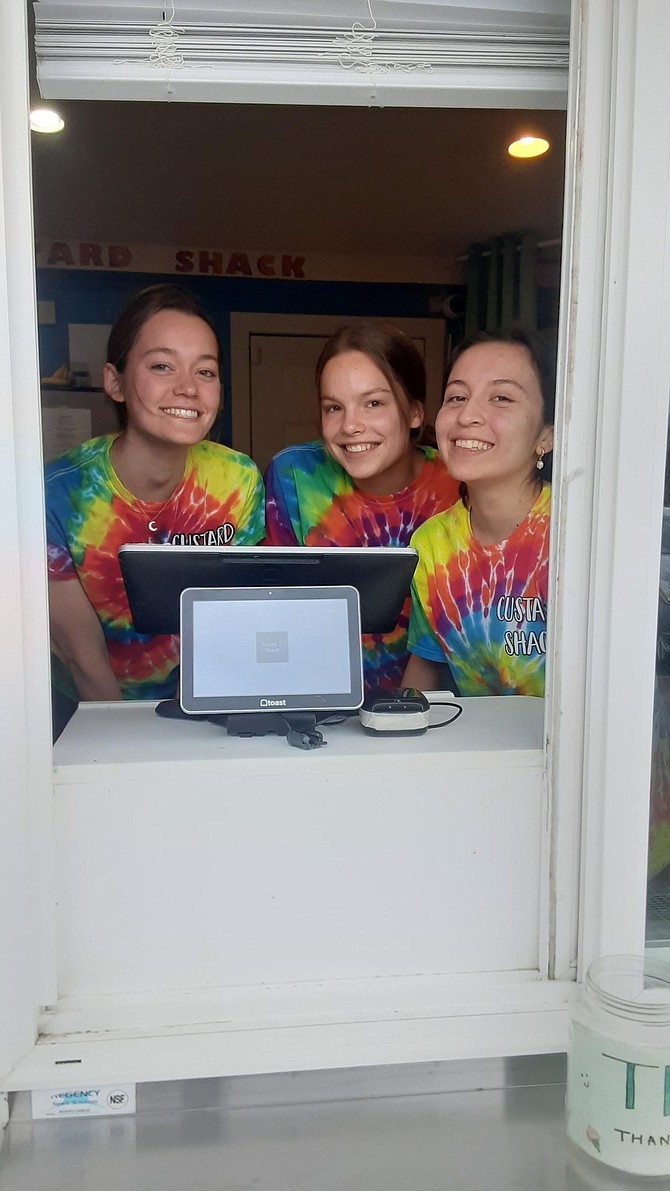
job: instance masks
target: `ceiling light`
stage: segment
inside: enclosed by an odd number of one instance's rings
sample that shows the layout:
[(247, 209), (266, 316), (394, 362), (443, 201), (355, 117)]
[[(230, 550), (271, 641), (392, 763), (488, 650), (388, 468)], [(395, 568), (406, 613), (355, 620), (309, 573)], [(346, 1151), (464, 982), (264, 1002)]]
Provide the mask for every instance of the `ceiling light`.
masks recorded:
[(530, 158), (539, 156), (547, 152), (550, 146), (549, 141), (541, 137), (537, 137), (532, 135), (525, 135), (512, 142), (508, 147), (508, 154), (513, 157), (520, 158)]
[(32, 131), (49, 134), (60, 132), (64, 127), (64, 121), (56, 111), (44, 108), (35, 109), (30, 112), (30, 127)]

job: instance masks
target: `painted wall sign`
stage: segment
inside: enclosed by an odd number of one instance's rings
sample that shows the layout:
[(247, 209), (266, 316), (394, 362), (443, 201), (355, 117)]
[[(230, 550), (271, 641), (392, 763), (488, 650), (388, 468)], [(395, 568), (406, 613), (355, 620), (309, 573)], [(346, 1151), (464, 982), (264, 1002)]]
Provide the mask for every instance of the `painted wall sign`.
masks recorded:
[[(366, 254), (358, 252), (308, 255), (263, 249), (232, 249), (207, 246), (144, 244), (57, 239), (38, 235), (36, 245), (36, 263), (41, 268), (98, 272), (127, 272), (182, 276), (241, 277), (269, 280), (301, 280), (339, 282), (375, 282), (397, 284), (461, 285), (463, 266), (450, 254), (424, 256), (393, 254)], [(555, 284), (551, 279), (542, 284)]]
[(64, 240), (39, 240), (36, 244), (36, 262), (39, 267), (71, 269), (168, 273), (217, 276), (292, 279), (305, 279), (305, 256), (290, 253), (202, 248), (141, 245)]
[(238, 252), (227, 254), (217, 251), (201, 250), (197, 252), (190, 250), (179, 250), (176, 254), (175, 271), (179, 273), (196, 272), (200, 274), (258, 276), (269, 277), (290, 277), (305, 278), (304, 267), (305, 258), (301, 256), (262, 254), (257, 257), (253, 254)]

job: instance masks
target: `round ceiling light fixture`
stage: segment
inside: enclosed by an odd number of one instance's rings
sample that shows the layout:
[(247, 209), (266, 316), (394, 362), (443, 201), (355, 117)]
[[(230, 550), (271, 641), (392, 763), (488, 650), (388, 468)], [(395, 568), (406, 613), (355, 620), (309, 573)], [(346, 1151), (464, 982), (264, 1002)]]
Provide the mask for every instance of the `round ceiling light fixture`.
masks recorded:
[(45, 108), (33, 109), (30, 113), (30, 127), (32, 131), (47, 134), (51, 134), (59, 132), (65, 127), (64, 122), (60, 115), (54, 110)]
[(528, 134), (518, 138), (508, 145), (508, 154), (513, 157), (526, 159), (544, 155), (549, 149), (550, 145), (548, 140), (542, 137)]

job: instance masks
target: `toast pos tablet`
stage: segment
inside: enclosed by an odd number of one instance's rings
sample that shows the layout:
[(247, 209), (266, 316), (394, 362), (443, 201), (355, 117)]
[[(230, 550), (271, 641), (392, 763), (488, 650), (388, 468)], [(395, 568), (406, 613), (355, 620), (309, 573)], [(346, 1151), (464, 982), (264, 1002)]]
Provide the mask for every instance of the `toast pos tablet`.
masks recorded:
[(268, 712), (282, 714), (300, 711), (324, 713), (357, 710), (363, 701), (363, 687), (358, 593), (353, 587), (186, 589), (181, 596), (180, 680), (180, 706), (188, 714), (218, 714)]

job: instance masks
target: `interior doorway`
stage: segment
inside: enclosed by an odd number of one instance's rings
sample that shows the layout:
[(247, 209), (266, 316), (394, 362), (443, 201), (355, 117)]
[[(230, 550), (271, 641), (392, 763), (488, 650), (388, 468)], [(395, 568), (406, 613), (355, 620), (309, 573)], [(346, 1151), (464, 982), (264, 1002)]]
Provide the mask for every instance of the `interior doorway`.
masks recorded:
[[(232, 427), (234, 448), (249, 454), (263, 471), (276, 452), (287, 446), (318, 437), (317, 414), (314, 389), (314, 370), (320, 351), (331, 334), (346, 322), (361, 322), (360, 318), (345, 319), (339, 316), (321, 316), (232, 313), (231, 318), (231, 377), (234, 396)], [(440, 403), (445, 342), (444, 324), (439, 320), (394, 318), (393, 323), (413, 340), (425, 361), (428, 380), (427, 422), (432, 423)]]

